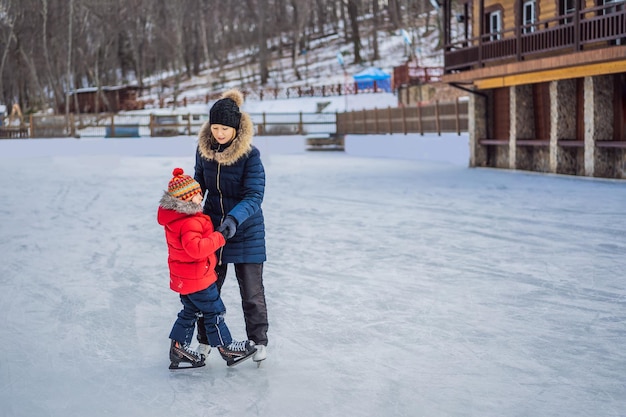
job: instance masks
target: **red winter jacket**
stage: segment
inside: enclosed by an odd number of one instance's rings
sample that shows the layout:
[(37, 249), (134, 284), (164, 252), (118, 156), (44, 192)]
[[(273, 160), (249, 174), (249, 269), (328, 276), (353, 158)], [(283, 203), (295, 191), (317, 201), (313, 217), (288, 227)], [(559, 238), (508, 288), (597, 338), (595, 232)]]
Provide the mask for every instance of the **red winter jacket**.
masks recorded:
[(160, 202), (157, 215), (157, 220), (160, 225), (164, 226), (166, 239), (168, 246), (168, 261), (170, 273), (170, 289), (184, 295), (192, 293), (208, 288), (218, 279), (214, 270), (217, 260), (215, 252), (226, 243), (222, 234), (215, 231), (210, 218), (202, 213), (202, 206), (172, 197), (166, 192)]

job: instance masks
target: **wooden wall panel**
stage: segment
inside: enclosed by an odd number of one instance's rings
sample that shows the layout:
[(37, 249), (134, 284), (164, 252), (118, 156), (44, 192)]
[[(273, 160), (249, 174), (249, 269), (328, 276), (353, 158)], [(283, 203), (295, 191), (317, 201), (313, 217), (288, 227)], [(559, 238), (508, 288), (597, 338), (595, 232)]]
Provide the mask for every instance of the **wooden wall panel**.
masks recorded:
[(548, 81), (543, 83), (533, 84), (533, 101), (535, 125), (535, 133), (536, 139), (543, 140), (549, 140), (550, 136), (550, 102), (549, 85)]
[(557, 8), (558, 2), (555, 0), (544, 1), (537, 2), (537, 9), (539, 13), (537, 20), (543, 20), (548, 19), (554, 17), (558, 15), (558, 10)]
[(510, 136), (510, 88), (508, 87), (495, 89), (493, 91), (493, 139), (505, 140), (509, 140)]
[[(491, 9), (501, 8), (502, 12), (502, 18), (503, 30), (511, 29), (515, 27), (516, 19), (516, 7), (520, 8), (524, 0), (520, 0), (518, 5), (517, 0), (484, 0), (484, 9), (487, 13)], [(555, 17), (559, 15), (559, 0), (537, 0), (536, 4), (537, 20), (541, 21)], [(477, 37), (479, 34), (479, 22), (480, 0), (471, 2), (473, 21), (472, 30), (472, 36)], [(587, 0), (580, 0), (581, 4), (581, 9), (586, 7), (588, 2), (591, 8), (591, 2)], [(506, 37), (514, 36), (510, 33), (507, 33)], [(485, 26), (488, 23), (484, 22)]]
[(582, 141), (584, 140), (584, 131), (585, 127), (584, 120), (584, 78), (577, 78), (576, 81), (576, 139)]

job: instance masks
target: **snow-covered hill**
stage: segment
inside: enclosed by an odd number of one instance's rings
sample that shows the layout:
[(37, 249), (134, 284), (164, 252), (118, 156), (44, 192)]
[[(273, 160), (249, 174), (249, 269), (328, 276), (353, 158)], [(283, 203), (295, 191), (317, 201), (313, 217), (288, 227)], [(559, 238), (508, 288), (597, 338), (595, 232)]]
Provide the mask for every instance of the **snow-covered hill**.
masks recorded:
[[(370, 66), (377, 67), (392, 75), (394, 66), (400, 65), (411, 59), (423, 67), (441, 67), (443, 63), (443, 53), (436, 49), (438, 33), (433, 27), (435, 18), (431, 16), (428, 27), (424, 24), (409, 30), (410, 34), (402, 30), (390, 31), (382, 30), (378, 32), (378, 39), (380, 59), (372, 60), (372, 45), (365, 39), (362, 51), (364, 62), (356, 65), (352, 60), (351, 54), (352, 44), (346, 44), (344, 38), (336, 34), (327, 36), (311, 43), (309, 50), (298, 55), (295, 62), (302, 79), (297, 79), (290, 56), (278, 56), (278, 52), (273, 53), (270, 68), (270, 76), (267, 86), (259, 85), (258, 68), (252, 51), (241, 51), (231, 56), (228, 63), (221, 71), (216, 68), (205, 69), (198, 75), (182, 81), (177, 87), (176, 97), (180, 100), (186, 98), (190, 101), (201, 101), (207, 95), (230, 88), (251, 89), (257, 90), (266, 87), (281, 88), (344, 84), (352, 82), (353, 75)], [(160, 97), (171, 98), (174, 94), (174, 84), (168, 76), (162, 75), (166, 82), (157, 78), (146, 80), (146, 84), (158, 86), (142, 96), (142, 99), (157, 102)], [(337, 58), (338, 54), (345, 56), (342, 66)], [(407, 44), (407, 34), (411, 42)], [(425, 22), (424, 17), (420, 21)]]

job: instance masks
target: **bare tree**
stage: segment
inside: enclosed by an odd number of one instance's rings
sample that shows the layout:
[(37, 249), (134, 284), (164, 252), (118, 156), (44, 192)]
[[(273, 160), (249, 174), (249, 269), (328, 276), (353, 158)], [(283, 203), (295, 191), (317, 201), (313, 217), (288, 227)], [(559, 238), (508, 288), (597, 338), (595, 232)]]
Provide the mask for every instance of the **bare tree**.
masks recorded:
[(4, 1), (0, 3), (0, 44), (4, 44), (4, 48), (2, 52), (2, 56), (0, 60), (0, 93), (1, 91), (3, 96), (1, 98), (5, 103), (9, 103), (9, 99), (10, 95), (7, 95), (7, 89), (5, 89), (4, 76), (4, 70), (11, 45), (13, 44), (15, 38), (14, 33), (15, 18), (10, 10), (11, 2)]
[(47, 0), (41, 0), (42, 4), (41, 12), (42, 18), (42, 43), (43, 55), (45, 62), (47, 77), (46, 77), (48, 85), (53, 93), (54, 106), (55, 110), (62, 101), (62, 92), (58, 83), (59, 75), (54, 71), (51, 63), (48, 45), (48, 23), (49, 7), (48, 9), (49, 1)]
[(347, 6), (346, 0), (342, 0), (338, 3), (340, 14), (340, 16), (344, 30), (344, 39), (346, 43), (350, 42), (351, 36), (349, 29), (348, 31), (349, 26), (347, 14), (346, 10)]
[(303, 79), (297, 64), (297, 56), (303, 52), (306, 54), (307, 39), (306, 36), (305, 25), (309, 11), (310, 3), (306, 0), (291, 0), (293, 17), (292, 36), (292, 51), (291, 55), (292, 61), (292, 67), (298, 80)]
[(361, 43), (359, 31), (358, 12), (358, 7), (357, 0), (348, 0), (348, 12), (352, 34), (353, 51), (354, 55), (354, 59), (353, 63), (358, 64), (362, 63), (362, 59), (360, 53), (361, 47)]
[[(179, 94), (183, 79), (196, 75), (204, 68), (216, 68), (216, 80), (209, 82), (213, 87), (226, 80), (220, 74), (229, 64), (239, 69), (242, 83), (259, 81), (263, 86), (268, 82), (273, 64), (279, 69), (283, 68), (282, 56), (289, 56), (297, 79), (304, 80), (304, 73), (318, 52), (312, 40), (325, 36), (329, 31), (340, 33), (346, 44), (353, 45), (354, 63), (362, 63), (362, 41), (360, 32), (364, 30), (373, 53), (367, 59), (380, 59), (378, 37), (385, 14), (380, 0), (245, 0), (246, 7), (225, 7), (222, 0), (59, 0), (0, 0), (0, 98), (6, 105), (18, 101), (26, 112), (50, 107), (62, 111), (71, 109), (65, 94), (80, 87), (97, 87), (99, 94), (104, 86), (135, 82), (143, 87), (148, 77), (156, 75), (160, 79), (157, 94)], [(417, 16), (432, 8), (428, 0), (387, 0), (387, 16), (395, 27), (417, 27)]]
[(72, 55), (73, 47), (72, 43), (73, 35), (72, 31), (73, 21), (73, 10), (74, 0), (69, 0), (68, 30), (67, 67), (66, 77), (67, 81), (66, 89), (65, 114), (69, 114), (69, 92), (71, 88), (72, 84)]
[(402, 18), (399, 0), (388, 0), (388, 11), (390, 20), (394, 28), (397, 29), (402, 27)]
[(380, 27), (379, 24), (379, 5), (378, 0), (373, 0), (372, 3), (372, 47), (373, 49), (372, 60), (375, 61), (380, 59), (378, 40), (378, 32)]
[(268, 0), (258, 0), (254, 1), (248, 0), (251, 21), (250, 24), (253, 30), (255, 40), (254, 42), (258, 50), (258, 60), (260, 81), (261, 85), (266, 85), (269, 77), (269, 52), (267, 46), (267, 14), (266, 12), (269, 5)]

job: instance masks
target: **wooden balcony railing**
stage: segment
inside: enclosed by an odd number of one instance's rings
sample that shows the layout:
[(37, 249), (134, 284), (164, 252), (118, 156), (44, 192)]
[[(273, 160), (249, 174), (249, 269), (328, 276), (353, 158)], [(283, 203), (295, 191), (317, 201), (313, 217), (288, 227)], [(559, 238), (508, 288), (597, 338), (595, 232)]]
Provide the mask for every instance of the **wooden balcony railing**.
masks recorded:
[(444, 68), (446, 73), (479, 68), (490, 62), (496, 61), (513, 60), (520, 61), (530, 59), (535, 55), (545, 53), (560, 54), (603, 46), (626, 45), (626, 6), (624, 1), (585, 9), (575, 12), (494, 33), (490, 33), (468, 39), (457, 40), (446, 45), (444, 55)]

